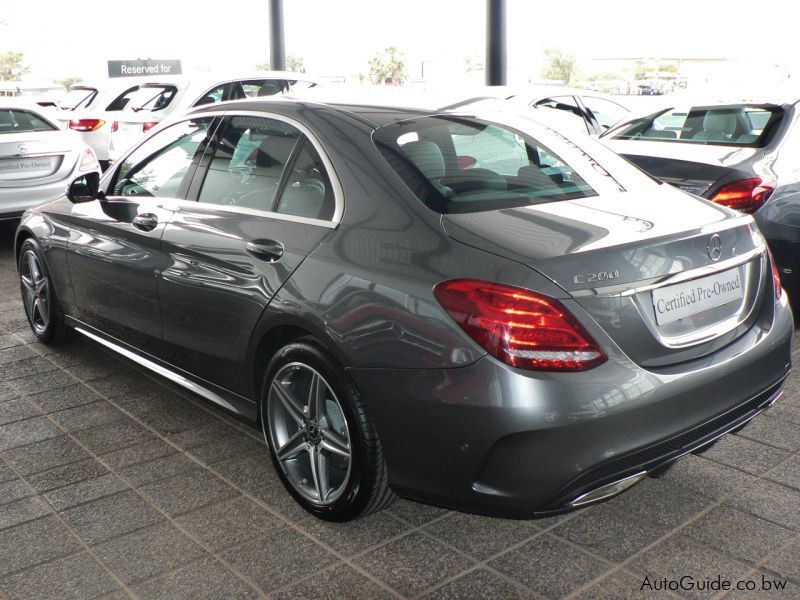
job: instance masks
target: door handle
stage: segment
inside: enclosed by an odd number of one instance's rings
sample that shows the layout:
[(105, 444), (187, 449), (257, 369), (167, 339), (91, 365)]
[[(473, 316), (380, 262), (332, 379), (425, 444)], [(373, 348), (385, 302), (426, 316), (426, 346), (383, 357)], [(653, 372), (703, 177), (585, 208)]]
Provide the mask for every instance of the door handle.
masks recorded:
[(133, 226), (143, 231), (151, 231), (157, 227), (158, 223), (158, 219), (156, 215), (151, 213), (142, 213), (134, 218), (132, 222)]
[(271, 262), (277, 262), (282, 256), (285, 248), (281, 242), (274, 240), (258, 240), (256, 241), (250, 241), (246, 243), (246, 248), (247, 252), (259, 259)]

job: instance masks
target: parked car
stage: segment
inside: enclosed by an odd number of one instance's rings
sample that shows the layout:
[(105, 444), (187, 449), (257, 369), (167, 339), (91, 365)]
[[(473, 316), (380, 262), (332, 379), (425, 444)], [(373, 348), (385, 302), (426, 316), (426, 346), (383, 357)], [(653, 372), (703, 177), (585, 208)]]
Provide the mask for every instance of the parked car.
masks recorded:
[(658, 183), (587, 136), (558, 132), (525, 116), (466, 110), (310, 102), (274, 97), (202, 107), (151, 134), (119, 159), (97, 185), (78, 178), (65, 196), (25, 214), (15, 244), (26, 314), (37, 339), (51, 344), (74, 330), (261, 426), (273, 461), (288, 491), (310, 513), (328, 520), (349, 520), (386, 506), (395, 494), (460, 510), (519, 517), (559, 512), (606, 499), (748, 422), (778, 398), (791, 361), (792, 315), (753, 218)]
[(229, 100), (268, 96), (293, 90), (300, 90), (317, 86), (316, 82), (304, 75), (285, 72), (259, 73), (222, 78), (218, 75), (210, 77), (198, 77), (149, 81), (127, 96), (127, 102), (112, 123), (109, 147), (109, 159), (113, 162), (126, 150), (152, 128), (171, 117), (180, 115), (193, 107)]
[(774, 255), (784, 284), (792, 297), (800, 300), (800, 282), (797, 275), (800, 267), (800, 128), (796, 101), (768, 103), (719, 103), (665, 108), (655, 113), (622, 123), (603, 136), (604, 143), (655, 177), (684, 190), (738, 210), (753, 214)]
[(110, 134), (115, 114), (124, 107), (130, 94), (136, 91), (140, 85), (146, 82), (147, 78), (121, 78), (95, 82), (85, 82), (72, 86), (71, 90), (59, 103), (57, 112), (53, 115), (64, 127), (73, 130), (88, 145), (92, 148), (104, 170), (108, 167)]
[(47, 117), (35, 103), (6, 98), (0, 100), (0, 220), (17, 220), (27, 208), (62, 197), (68, 186), (74, 179), (91, 174), (99, 175), (99, 165), (93, 152), (72, 133), (61, 129)]

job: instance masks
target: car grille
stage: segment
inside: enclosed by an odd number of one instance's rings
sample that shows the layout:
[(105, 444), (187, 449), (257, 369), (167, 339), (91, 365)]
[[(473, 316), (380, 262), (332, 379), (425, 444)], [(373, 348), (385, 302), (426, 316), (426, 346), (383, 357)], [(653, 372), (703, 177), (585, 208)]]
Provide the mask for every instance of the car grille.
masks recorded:
[(629, 473), (654, 470), (713, 441), (719, 436), (744, 425), (766, 407), (768, 403), (774, 399), (783, 385), (781, 381), (745, 403), (693, 429), (653, 445), (607, 462), (590, 471), (570, 484), (556, 496), (556, 501), (550, 503), (553, 508), (562, 506), (573, 498), (588, 490), (598, 487), (608, 482), (624, 477)]

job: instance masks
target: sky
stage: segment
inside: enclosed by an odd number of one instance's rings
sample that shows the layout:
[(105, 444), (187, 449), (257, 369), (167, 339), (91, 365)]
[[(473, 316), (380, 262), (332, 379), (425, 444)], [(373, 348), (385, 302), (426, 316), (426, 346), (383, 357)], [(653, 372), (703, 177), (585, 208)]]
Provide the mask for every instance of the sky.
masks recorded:
[[(193, 67), (215, 70), (248, 70), (269, 59), (268, 0), (228, 0), (225, 4), (159, 0), (140, 0), (116, 5), (105, 0), (40, 0), (33, 2), (1, 0), (0, 11), (0, 51), (23, 51), (35, 78), (105, 77), (107, 59), (182, 59), (185, 72)], [(776, 0), (766, 7), (750, 1), (672, 0), (668, 3), (622, 0), (571, 1), (507, 0), (509, 79), (526, 79), (539, 73), (544, 48), (555, 47), (574, 53), (582, 64), (594, 58), (643, 56), (658, 57), (718, 57), (800, 65), (795, 29), (797, 8), (788, 0)], [(465, 58), (484, 59), (486, 0), (370, 0), (284, 0), (286, 52), (303, 58), (309, 74), (353, 76), (366, 71), (369, 58), (387, 46), (398, 46), (406, 55), (410, 77), (463, 77)]]

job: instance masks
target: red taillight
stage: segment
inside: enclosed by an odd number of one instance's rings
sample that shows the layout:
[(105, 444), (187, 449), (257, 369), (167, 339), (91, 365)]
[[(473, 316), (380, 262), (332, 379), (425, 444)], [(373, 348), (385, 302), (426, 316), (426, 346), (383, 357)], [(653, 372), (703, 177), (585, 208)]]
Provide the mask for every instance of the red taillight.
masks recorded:
[(143, 133), (147, 132), (158, 124), (158, 122), (147, 122), (143, 123), (142, 128)]
[(606, 361), (607, 356), (584, 328), (558, 300), (520, 288), (480, 280), (457, 279), (441, 282), (434, 287), (434, 295), (447, 312), (470, 337), (492, 355), (508, 364), (519, 368), (552, 371), (578, 371), (592, 368)]
[(90, 132), (99, 129), (106, 122), (101, 119), (78, 119), (69, 121), (69, 128), (76, 131), (85, 132)]
[(724, 186), (711, 197), (712, 201), (716, 202), (728, 207), (748, 213), (752, 213), (759, 209), (767, 200), (776, 187), (771, 183), (764, 183), (761, 178), (756, 177), (737, 181)]
[(119, 122), (115, 121), (113, 121), (111, 127), (111, 131), (112, 133), (118, 131), (119, 127)]
[(776, 265), (774, 258), (769, 250), (768, 252), (770, 265), (771, 265), (772, 274), (774, 290), (775, 290), (776, 299), (780, 300), (783, 294), (783, 290), (779, 272)]

